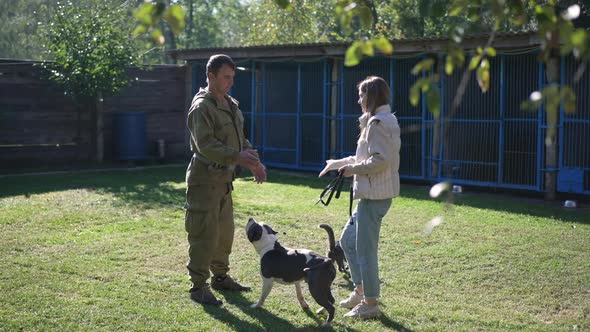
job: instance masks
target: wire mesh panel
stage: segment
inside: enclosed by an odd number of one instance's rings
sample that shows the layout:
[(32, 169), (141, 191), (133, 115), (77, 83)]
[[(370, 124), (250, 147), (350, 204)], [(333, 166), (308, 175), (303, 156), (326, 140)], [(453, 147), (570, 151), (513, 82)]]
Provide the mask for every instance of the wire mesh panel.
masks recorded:
[(354, 155), (359, 132), (358, 125), (358, 119), (361, 115), (361, 109), (358, 103), (358, 95), (357, 84), (368, 76), (381, 76), (385, 81), (390, 82), (390, 71), (391, 59), (380, 57), (373, 58), (365, 58), (359, 65), (352, 67), (342, 67), (341, 70), (342, 83), (341, 94), (340, 132), (338, 137), (341, 156)]
[(576, 109), (575, 113), (566, 113), (562, 111), (561, 117), (561, 126), (559, 143), (560, 157), (559, 165), (560, 165), (558, 191), (578, 193), (590, 193), (590, 86), (590, 75), (587, 70), (575, 81), (575, 75), (580, 63), (571, 56), (563, 59), (564, 65), (564, 82), (572, 87), (576, 95)]
[[(507, 52), (492, 59), (490, 87), (488, 92), (482, 94), (473, 72), (459, 108), (452, 114), (451, 106), (461, 79), (462, 71), (441, 78), (441, 123), (426, 110), (422, 97), (419, 107), (412, 107), (409, 102), (409, 89), (418, 77), (411, 74), (411, 70), (420, 58), (366, 58), (356, 67), (343, 67), (342, 60), (324, 59), (301, 61), (264, 62), (248, 60), (237, 64), (246, 70), (237, 70), (231, 95), (238, 99), (245, 118), (245, 132), (269, 166), (306, 170), (319, 170), (327, 157), (342, 157), (354, 154), (359, 133), (358, 118), (361, 114), (358, 98), (357, 84), (369, 75), (382, 76), (392, 87), (392, 109), (399, 121), (402, 134), (400, 173), (402, 178), (434, 180), (449, 179), (457, 183), (544, 191), (544, 173), (558, 170), (557, 190), (563, 192), (590, 193), (590, 78), (588, 71), (575, 80), (574, 76), (579, 64), (571, 57), (562, 59), (562, 82), (572, 86), (576, 94), (576, 113), (566, 114), (561, 109), (558, 137), (559, 169), (546, 168), (545, 152), (546, 118), (544, 111), (522, 111), (520, 105), (533, 91), (543, 89), (545, 74), (534, 52), (524, 53)], [(192, 69), (194, 92), (206, 85), (205, 62), (194, 62)]]
[(251, 140), (253, 106), (252, 97), (252, 79), (253, 73), (250, 62), (237, 62), (238, 69), (235, 71), (234, 84), (229, 94), (239, 102), (239, 108), (243, 114), (244, 118), (244, 131), (245, 137)]
[(193, 96), (198, 92), (200, 88), (203, 88), (207, 86), (206, 65), (206, 63), (194, 62), (196, 63), (192, 63), (192, 82), (193, 80), (192, 89), (192, 94)]
[(263, 154), (264, 147), (263, 142), (264, 123), (263, 108), (263, 99), (262, 97), (264, 88), (263, 71), (263, 64), (254, 61), (251, 67), (252, 73), (251, 89), (252, 97), (252, 109), (253, 113), (249, 116), (251, 123), (249, 123), (250, 131), (251, 143), (259, 150), (259, 154)]
[(298, 99), (298, 65), (292, 62), (263, 63), (263, 126), (263, 159), (268, 165), (297, 167), (297, 145), (298, 123), (297, 119)]
[(264, 118), (264, 134), (266, 143), (263, 148), (264, 156), (264, 161), (270, 165), (287, 166), (296, 167), (296, 148), (297, 124), (292, 117), (284, 115), (267, 114)]
[(274, 62), (270, 63), (264, 63), (264, 83), (265, 113), (270, 114), (279, 114), (287, 116), (295, 116), (297, 112), (298, 75), (298, 64), (293, 62)]
[(416, 107), (412, 106), (409, 100), (409, 90), (418, 77), (411, 73), (412, 68), (420, 59), (416, 57), (415, 58), (399, 59), (394, 59), (392, 63), (392, 78), (391, 82), (393, 111), (397, 118), (401, 129), (401, 139), (402, 143), (400, 153), (400, 167), (399, 171), (402, 178), (407, 177), (418, 178), (423, 179), (425, 174), (423, 166), (424, 146), (423, 134), (424, 125), (423, 112), (421, 106)]
[(299, 149), (299, 157), (298, 164), (300, 168), (318, 169), (322, 167), (326, 156), (326, 136), (327, 129), (325, 120), (326, 104), (327, 103), (325, 86), (326, 74), (326, 60), (320, 60), (320, 61), (300, 63), (300, 108), (299, 112), (300, 130), (298, 137)]
[(531, 92), (539, 90), (539, 67), (536, 54), (530, 54), (518, 55), (503, 55), (503, 98), (502, 103), (503, 111), (503, 125), (502, 174), (499, 182), (525, 189), (540, 189), (538, 173), (540, 169), (540, 150), (542, 143), (539, 139), (539, 118), (538, 111), (522, 110), (520, 106), (522, 101), (527, 100)]
[(442, 129), (442, 144), (441, 159), (437, 170), (439, 178), (458, 180), (465, 183), (484, 184), (494, 184), (498, 182), (501, 116), (500, 107), (500, 65), (496, 58), (491, 61), (490, 80), (490, 87), (486, 93), (482, 93), (476, 81), (475, 73), (471, 73), (472, 77), (462, 101), (455, 114), (451, 114), (450, 106), (456, 93), (460, 83), (462, 72), (457, 72), (449, 78), (443, 91), (443, 107), (441, 115), (448, 120), (443, 122)]

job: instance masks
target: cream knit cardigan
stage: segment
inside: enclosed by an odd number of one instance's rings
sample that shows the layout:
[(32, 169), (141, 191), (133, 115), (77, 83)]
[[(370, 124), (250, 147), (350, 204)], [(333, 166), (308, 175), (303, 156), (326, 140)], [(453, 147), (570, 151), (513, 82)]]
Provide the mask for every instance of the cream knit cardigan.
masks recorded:
[(337, 160), (330, 165), (330, 169), (337, 169), (345, 165), (352, 165), (350, 171), (354, 174), (353, 187), (353, 199), (385, 199), (399, 196), (400, 185), (399, 174), (399, 166), (400, 158), (399, 153), (401, 144), (400, 131), (397, 119), (391, 112), (389, 105), (382, 105), (377, 108), (373, 117), (367, 112), (360, 117), (361, 134), (357, 143), (356, 155)]

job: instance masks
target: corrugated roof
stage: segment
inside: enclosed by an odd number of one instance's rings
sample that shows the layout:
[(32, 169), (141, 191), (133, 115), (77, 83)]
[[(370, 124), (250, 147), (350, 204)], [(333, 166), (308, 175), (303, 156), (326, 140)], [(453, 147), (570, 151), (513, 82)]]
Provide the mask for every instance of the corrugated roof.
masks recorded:
[[(345, 42), (323, 43), (286, 44), (225, 47), (211, 47), (191, 49), (179, 49), (166, 51), (171, 57), (181, 60), (207, 60), (212, 54), (223, 53), (235, 59), (268, 59), (312, 57), (342, 57), (351, 43)], [(394, 54), (423, 53), (434, 53), (444, 51), (449, 41), (448, 37), (424, 37), (416, 38), (390, 40), (394, 46)], [(540, 45), (536, 32), (502, 32), (496, 34), (493, 46), (499, 49), (524, 48)], [(464, 48), (471, 49), (484, 44), (489, 36), (488, 32), (465, 36), (463, 40)]]

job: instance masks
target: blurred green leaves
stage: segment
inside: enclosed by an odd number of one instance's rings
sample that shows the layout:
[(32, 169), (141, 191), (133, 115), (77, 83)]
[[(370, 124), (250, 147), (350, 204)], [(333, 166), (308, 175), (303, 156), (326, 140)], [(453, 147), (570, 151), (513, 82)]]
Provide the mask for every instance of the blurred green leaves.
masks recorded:
[(426, 72), (431, 70), (435, 62), (435, 59), (431, 58), (426, 58), (415, 65), (411, 71), (412, 75), (417, 75), (421, 72)]
[(360, 62), (364, 56), (375, 56), (375, 48), (382, 52), (383, 54), (387, 55), (391, 55), (393, 52), (393, 46), (385, 37), (379, 37), (374, 39), (366, 39), (358, 41), (353, 42), (351, 46), (347, 50), (345, 54), (345, 66), (354, 66), (360, 63)]
[[(532, 94), (530, 99), (522, 103), (522, 109), (538, 109), (543, 105), (546, 112), (548, 125), (547, 139), (551, 139), (555, 134), (560, 104), (566, 113), (576, 112), (576, 94), (570, 86), (551, 83), (558, 81), (556, 67), (559, 60), (556, 56), (565, 56), (571, 54), (580, 61), (580, 68), (574, 77), (574, 83), (580, 78), (587, 62), (590, 61), (590, 33), (584, 28), (575, 29), (572, 23), (580, 14), (580, 7), (576, 4), (570, 6), (562, 13), (557, 12), (555, 1), (542, 2), (530, 1), (526, 4), (517, 0), (456, 0), (451, 2), (446, 16), (466, 16), (475, 21), (480, 19), (481, 12), (490, 11), (495, 22), (494, 26), (497, 31), (506, 20), (514, 24), (521, 25), (530, 20), (526, 13), (532, 13), (534, 19), (538, 24), (538, 35), (541, 41), (541, 60), (546, 64), (549, 86)], [(440, 115), (440, 91), (436, 88), (438, 68), (432, 67), (433, 59), (423, 59), (412, 70), (413, 75), (421, 75), (410, 89), (410, 101), (413, 106), (417, 106), (420, 99), (420, 93), (424, 93), (428, 110), (435, 116)], [(489, 47), (476, 47), (467, 69), (474, 72), (480, 90), (484, 93), (489, 90), (491, 77), (491, 63), (489, 59), (495, 57), (497, 53), (492, 40), (488, 42)], [(462, 45), (464, 29), (459, 25), (450, 29), (450, 40), (444, 64), (444, 73), (451, 76), (457, 68), (462, 68), (465, 62), (464, 50)], [(526, 10), (525, 6), (535, 9), (531, 12)]]
[(421, 93), (424, 92), (427, 110), (432, 113), (435, 118), (440, 117), (441, 107), (441, 99), (440, 88), (437, 83), (439, 82), (439, 76), (435, 67), (437, 62), (435, 58), (431, 57), (428, 57), (418, 62), (412, 69), (411, 72), (414, 75), (421, 75), (410, 88), (410, 104), (415, 107), (419, 105)]
[(165, 42), (165, 37), (160, 28), (159, 27), (162, 19), (167, 23), (175, 35), (181, 33), (185, 25), (185, 15), (184, 10), (181, 5), (175, 4), (168, 6), (161, 2), (143, 2), (134, 12), (134, 16), (138, 24), (133, 31), (133, 36), (137, 37), (146, 34), (148, 34), (155, 44), (163, 45)]
[(368, 6), (366, 1), (337, 0), (335, 11), (336, 16), (338, 16), (341, 25), (344, 30), (345, 34), (350, 34), (353, 21), (354, 17), (358, 17), (360, 21), (361, 27), (364, 30), (369, 30), (373, 23), (374, 19), (373, 14)]
[(480, 47), (476, 48), (476, 55), (472, 59), (469, 66), (469, 70), (476, 70), (476, 77), (478, 84), (483, 94), (489, 90), (490, 74), (490, 70), (491, 66), (488, 57), (496, 57), (496, 50), (492, 47), (486, 47), (485, 50)]
[(445, 58), (445, 73), (448, 75), (452, 75), (455, 69), (456, 68), (460, 68), (464, 65), (465, 61), (465, 57), (463, 49), (452, 44), (451, 45)]
[(562, 86), (554, 85), (549, 85), (541, 90), (532, 92), (529, 98), (521, 103), (521, 109), (528, 111), (537, 111), (539, 108), (544, 107), (547, 117), (547, 128), (546, 139), (550, 140), (555, 136), (557, 128), (560, 105), (562, 105), (565, 113), (574, 113), (576, 108), (576, 95), (572, 88), (566, 85)]
[(567, 55), (571, 53), (575, 58), (585, 61), (590, 61), (590, 36), (587, 30), (583, 28), (579, 28), (575, 29), (572, 21), (578, 18), (580, 14), (580, 6), (576, 4), (569, 6), (566, 10), (561, 13), (557, 13), (557, 9), (553, 1), (547, 4), (535, 6), (535, 14), (536, 18), (539, 23), (539, 35), (542, 41), (541, 46), (543, 61), (548, 61), (550, 57), (554, 56), (551, 52), (558, 48), (560, 55)]
[[(377, 20), (375, 9), (370, 7), (375, 5), (370, 1), (336, 0), (335, 14), (345, 34), (350, 34), (356, 17), (357, 18), (361, 29), (365, 31), (375, 32), (374, 27)], [(375, 37), (365, 37), (360, 40), (354, 42), (350, 45), (345, 54), (344, 66), (356, 66), (366, 56), (375, 56), (375, 50), (379, 50), (382, 54), (389, 55), (393, 54), (393, 46), (389, 40), (380, 35)]]
[(279, 7), (283, 9), (287, 9), (292, 8), (289, 0), (273, 0)]
[[(590, 59), (590, 33), (584, 28), (575, 28), (572, 21), (577, 19), (580, 14), (580, 6), (575, 3), (562, 12), (558, 12), (557, 1), (490, 0), (418, 0), (416, 10), (424, 17), (432, 16), (449, 18), (448, 30), (444, 32), (449, 38), (445, 56), (439, 59), (443, 61), (439, 66), (437, 57), (427, 56), (414, 66), (412, 73), (419, 77), (410, 88), (409, 98), (412, 105), (417, 106), (423, 93), (427, 108), (436, 117), (440, 116), (441, 106), (441, 93), (438, 85), (441, 74), (452, 75), (466, 64), (465, 50), (463, 44), (463, 38), (470, 25), (484, 25), (490, 28), (490, 38), (486, 47), (475, 47), (463, 76), (468, 81), (471, 76), (465, 74), (474, 70), (478, 86), (484, 94), (490, 89), (491, 73), (491, 59), (498, 54), (493, 46), (495, 33), (499, 31), (516, 31), (520, 28), (535, 28), (541, 44), (541, 60), (546, 64), (549, 83), (555, 82), (555, 66), (556, 54), (564, 56), (571, 54), (580, 61), (580, 68), (574, 76), (574, 83), (581, 77)], [(344, 34), (351, 34), (354, 29), (367, 33), (352, 43), (346, 50), (344, 64), (348, 66), (356, 66), (365, 57), (375, 56), (379, 52), (385, 55), (393, 55), (394, 48), (389, 39), (382, 35), (384, 31), (378, 29), (378, 15), (376, 2), (369, 0), (335, 0), (333, 17), (339, 22)], [(162, 2), (149, 2), (141, 5), (135, 12), (136, 19), (139, 24), (134, 31), (134, 35), (149, 33), (152, 39), (158, 43), (164, 43), (164, 38), (158, 26), (161, 19), (167, 22), (175, 34), (182, 30), (184, 13), (179, 5), (164, 6)], [(560, 103), (566, 112), (575, 112), (576, 96), (573, 90), (568, 86), (557, 87), (553, 84), (537, 93), (538, 99), (523, 101), (523, 107), (535, 108), (535, 102), (544, 104), (550, 122), (556, 116)], [(291, 0), (272, 0), (280, 8), (293, 13), (295, 7)], [(458, 90), (453, 107), (458, 107), (463, 92)]]

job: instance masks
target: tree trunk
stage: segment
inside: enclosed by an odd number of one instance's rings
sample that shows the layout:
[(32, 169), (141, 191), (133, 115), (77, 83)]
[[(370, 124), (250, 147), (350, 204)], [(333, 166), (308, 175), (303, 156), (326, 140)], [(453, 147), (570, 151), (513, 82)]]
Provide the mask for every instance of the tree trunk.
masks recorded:
[(82, 118), (82, 111), (83, 111), (80, 105), (76, 102), (75, 101), (75, 106), (77, 118), (77, 126), (76, 135), (73, 140), (76, 144), (76, 158), (77, 162), (79, 162), (85, 160), (86, 156), (82, 153), (84, 140), (82, 137), (82, 125), (83, 127)]
[(193, 23), (194, 17), (194, 10), (193, 5), (194, 7), (193, 0), (189, 0), (189, 20), (187, 36), (189, 40), (192, 36), (194, 29), (194, 21)]
[[(198, 84), (195, 82), (193, 82), (193, 75), (192, 77), (193, 70), (193, 66), (189, 61), (185, 66), (185, 98), (184, 119), (187, 119), (189, 110), (192, 102), (193, 96), (193, 84)], [(185, 151), (191, 152), (190, 142), (191, 138), (190, 133), (185, 125)]]
[(84, 104), (88, 110), (90, 114), (90, 128), (89, 135), (90, 143), (88, 151), (88, 161), (93, 161), (96, 155), (97, 137), (96, 133), (97, 131), (97, 116), (96, 103), (91, 99), (86, 99)]
[[(176, 43), (176, 37), (170, 26), (163, 24), (163, 20), (161, 23), (161, 28), (164, 35), (165, 35), (166, 41), (164, 45), (168, 50), (173, 50), (177, 48)], [(163, 52), (162, 54), (163, 58), (163, 63), (176, 64), (177, 60), (167, 55)], [(170, 7), (172, 1), (168, 0), (166, 1), (167, 7)]]
[(96, 105), (96, 161), (101, 164), (104, 160), (104, 129), (103, 106), (103, 96), (100, 91), (96, 100), (95, 99)]
[(438, 178), (438, 171), (441, 164), (440, 155), (440, 138), (441, 118), (442, 114), (437, 117), (434, 117), (434, 120), (432, 130), (432, 134), (433, 142), (431, 156), (431, 168), (430, 177), (434, 179)]
[(102, 95), (103, 94), (99, 93), (98, 97), (89, 99), (86, 104), (91, 112), (90, 121), (91, 122), (90, 139), (89, 160), (101, 163), (103, 162), (104, 150), (104, 145), (103, 128), (104, 130), (103, 116), (102, 107), (103, 109), (102, 100)]
[[(557, 137), (557, 131), (553, 131), (556, 133), (545, 138), (545, 193), (544, 198), (547, 200), (556, 200), (557, 174), (558, 168)], [(560, 49), (559, 34), (554, 32), (550, 42), (550, 57), (546, 64), (546, 78), (549, 85), (560, 85)], [(556, 123), (550, 125), (552, 126), (558, 126), (560, 109), (557, 109)], [(551, 130), (553, 128), (547, 128), (547, 130)]]

